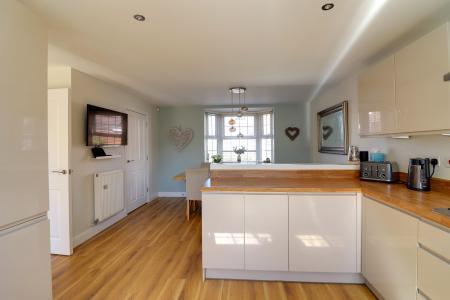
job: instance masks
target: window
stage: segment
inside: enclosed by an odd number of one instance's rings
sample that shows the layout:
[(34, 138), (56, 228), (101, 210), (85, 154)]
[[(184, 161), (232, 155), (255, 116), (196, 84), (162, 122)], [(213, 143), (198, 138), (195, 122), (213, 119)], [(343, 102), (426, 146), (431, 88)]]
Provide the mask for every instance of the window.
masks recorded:
[[(241, 157), (242, 162), (253, 163), (264, 161), (268, 158), (273, 162), (273, 112), (267, 112), (260, 113), (246, 113), (241, 118), (234, 114), (224, 113), (205, 113), (205, 160), (212, 161), (211, 156), (217, 154), (221, 154), (223, 158), (223, 162), (237, 162), (237, 157), (232, 148), (244, 146), (247, 151)], [(229, 123), (231, 119), (235, 120), (236, 124), (230, 125)], [(237, 129), (233, 132), (229, 130), (233, 126)]]

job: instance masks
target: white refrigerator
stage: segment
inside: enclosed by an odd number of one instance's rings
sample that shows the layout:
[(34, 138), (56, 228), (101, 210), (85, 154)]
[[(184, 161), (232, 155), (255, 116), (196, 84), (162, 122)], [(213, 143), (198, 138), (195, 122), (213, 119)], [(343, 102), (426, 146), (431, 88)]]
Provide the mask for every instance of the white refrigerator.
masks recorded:
[(47, 109), (47, 35), (45, 26), (37, 17), (18, 1), (0, 0), (0, 183), (0, 300), (16, 300), (29, 299), (44, 300), (52, 298), (49, 222), (47, 216), (49, 198), (48, 193)]
[(33, 299), (41, 300), (52, 299), (49, 222), (47, 215), (48, 207), (48, 187), (46, 123), (46, 113), (34, 105), (25, 106), (19, 101), (8, 103), (9, 110), (4, 111), (3, 97), (0, 101), (0, 172), (0, 300)]

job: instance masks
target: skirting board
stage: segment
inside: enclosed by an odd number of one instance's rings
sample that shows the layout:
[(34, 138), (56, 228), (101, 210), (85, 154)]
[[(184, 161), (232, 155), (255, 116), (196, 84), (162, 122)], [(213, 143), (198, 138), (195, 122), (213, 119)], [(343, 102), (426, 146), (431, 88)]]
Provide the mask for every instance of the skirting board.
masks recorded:
[(225, 279), (248, 280), (282, 281), (295, 282), (305, 282), (328, 283), (346, 283), (363, 284), (365, 281), (362, 275), (358, 273), (323, 273), (301, 272), (266, 271), (254, 271), (236, 270), (214, 269), (204, 269), (205, 279)]
[(110, 218), (101, 223), (98, 224), (79, 234), (73, 238), (73, 247), (76, 247), (111, 226), (122, 219), (127, 216), (127, 212), (123, 211)]
[(159, 192), (158, 195), (160, 197), (184, 197), (186, 196), (186, 192)]

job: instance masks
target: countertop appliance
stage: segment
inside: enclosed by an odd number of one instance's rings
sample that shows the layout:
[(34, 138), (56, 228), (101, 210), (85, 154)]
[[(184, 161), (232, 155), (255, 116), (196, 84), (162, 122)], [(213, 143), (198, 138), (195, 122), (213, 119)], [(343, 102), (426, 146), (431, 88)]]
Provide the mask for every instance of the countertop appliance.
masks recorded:
[(432, 211), (445, 216), (450, 217), (450, 208), (433, 208)]
[(398, 181), (398, 168), (396, 163), (388, 161), (380, 162), (364, 161), (366, 162), (361, 162), (360, 173), (360, 179), (363, 180), (377, 181), (390, 183)]
[(431, 191), (431, 179), (434, 173), (435, 165), (433, 163), (433, 170), (434, 171), (430, 172), (430, 166), (431, 162), (429, 158), (412, 158), (409, 163), (408, 172), (407, 183), (407, 187), (410, 189), (420, 191)]

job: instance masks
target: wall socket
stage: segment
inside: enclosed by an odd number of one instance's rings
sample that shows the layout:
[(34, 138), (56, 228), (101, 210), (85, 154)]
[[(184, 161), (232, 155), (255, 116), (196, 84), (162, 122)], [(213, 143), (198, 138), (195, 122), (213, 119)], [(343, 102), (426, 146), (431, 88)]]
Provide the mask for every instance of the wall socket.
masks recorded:
[(440, 160), (440, 165), (442, 162), (442, 165), (446, 168), (450, 168), (450, 155), (446, 155), (448, 156), (444, 156), (442, 160)]

